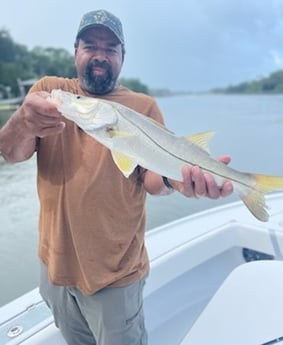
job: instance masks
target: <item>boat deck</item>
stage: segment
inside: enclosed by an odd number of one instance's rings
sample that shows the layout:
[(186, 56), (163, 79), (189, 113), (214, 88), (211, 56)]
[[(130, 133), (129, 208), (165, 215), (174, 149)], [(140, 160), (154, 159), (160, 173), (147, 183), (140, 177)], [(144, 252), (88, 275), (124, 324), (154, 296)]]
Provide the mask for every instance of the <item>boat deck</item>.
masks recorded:
[[(283, 193), (277, 193), (268, 197), (267, 202), (270, 206), (271, 220), (267, 223), (262, 223), (253, 218), (241, 202), (229, 204), (205, 211), (176, 221), (149, 232), (146, 236), (146, 242), (151, 262), (151, 273), (147, 281), (144, 294), (145, 319), (149, 337), (149, 345), (177, 345), (198, 344), (188, 340), (207, 311), (208, 307), (229, 277), (240, 267), (246, 267), (247, 262), (259, 261), (281, 263), (283, 250)], [(22, 344), (27, 345), (61, 345), (65, 344), (60, 333), (54, 326), (50, 312), (41, 300), (37, 289), (0, 309), (0, 345)], [(213, 324), (206, 323), (207, 330), (213, 334), (213, 338), (207, 339), (200, 345), (209, 345), (213, 343), (225, 345), (225, 341), (216, 341)], [(240, 312), (249, 315), (251, 309), (245, 310), (245, 302)], [(239, 345), (245, 342), (235, 343), (230, 341), (229, 345)], [(279, 340), (282, 335), (279, 331), (277, 335)], [(276, 339), (270, 335), (267, 340)], [(283, 268), (279, 275), (283, 278)], [(254, 291), (262, 291), (259, 286)], [(216, 321), (221, 317), (213, 317)], [(225, 330), (225, 324), (220, 326)], [(282, 286), (280, 280), (277, 285)]]

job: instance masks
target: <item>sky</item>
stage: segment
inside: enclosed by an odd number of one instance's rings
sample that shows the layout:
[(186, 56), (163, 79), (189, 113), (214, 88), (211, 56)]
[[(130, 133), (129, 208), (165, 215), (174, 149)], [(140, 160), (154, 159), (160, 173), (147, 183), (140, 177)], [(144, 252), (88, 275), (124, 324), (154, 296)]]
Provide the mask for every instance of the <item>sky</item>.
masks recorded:
[(0, 28), (8, 30), (15, 42), (25, 45), (31, 50), (34, 46), (64, 48), (73, 54), (73, 42), (82, 15), (90, 10), (105, 9), (119, 17), (123, 24), (126, 43), (126, 54), (121, 76), (127, 78), (136, 78), (151, 88), (165, 88), (175, 91), (204, 91), (213, 88), (234, 85), (244, 81), (257, 80), (283, 68), (283, 0), (176, 0), (172, 1), (156, 0), (91, 0), (48, 0), (44, 1), (32, 0), (4, 0), (1, 5), (0, 20)]

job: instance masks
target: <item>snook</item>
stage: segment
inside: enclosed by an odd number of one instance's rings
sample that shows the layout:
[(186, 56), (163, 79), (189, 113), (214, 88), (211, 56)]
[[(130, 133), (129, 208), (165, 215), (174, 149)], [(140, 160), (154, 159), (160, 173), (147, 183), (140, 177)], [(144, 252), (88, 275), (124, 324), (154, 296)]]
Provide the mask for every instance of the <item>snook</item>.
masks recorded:
[(111, 150), (113, 159), (117, 166), (127, 178), (138, 165), (172, 179), (182, 181), (181, 169), (185, 165), (197, 165), (204, 171), (212, 174), (219, 185), (225, 180), (230, 180), (233, 184), (234, 189), (254, 216), (261, 221), (267, 221), (269, 216), (266, 209), (264, 194), (277, 190), (283, 190), (283, 177), (279, 177), (240, 172), (212, 158), (208, 152), (208, 143), (214, 132), (209, 132), (192, 135), (188, 137), (178, 137), (153, 120), (126, 107), (117, 103), (99, 99), (77, 95), (60, 90), (52, 90), (50, 100), (65, 117), (75, 122), (80, 128)]

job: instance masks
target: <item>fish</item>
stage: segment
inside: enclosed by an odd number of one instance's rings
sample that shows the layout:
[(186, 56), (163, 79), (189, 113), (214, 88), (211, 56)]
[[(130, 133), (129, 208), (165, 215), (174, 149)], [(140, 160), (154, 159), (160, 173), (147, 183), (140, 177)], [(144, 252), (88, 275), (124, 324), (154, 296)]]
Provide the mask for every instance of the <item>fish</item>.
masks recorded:
[(211, 131), (192, 134), (186, 137), (176, 135), (162, 124), (119, 103), (107, 100), (79, 95), (57, 89), (53, 89), (50, 94), (49, 99), (63, 116), (72, 121), (86, 133), (110, 150), (114, 161), (117, 167), (126, 178), (130, 176), (137, 166), (139, 166), (171, 179), (182, 181), (182, 169), (185, 165), (192, 166), (198, 166), (205, 172), (212, 174), (217, 184), (221, 186), (224, 181), (231, 181), (234, 190), (249, 210), (258, 220), (265, 222), (269, 220), (268, 207), (265, 201), (265, 194), (283, 189), (283, 177), (252, 173), (239, 171), (219, 161), (211, 156), (209, 150), (209, 142), (215, 133)]

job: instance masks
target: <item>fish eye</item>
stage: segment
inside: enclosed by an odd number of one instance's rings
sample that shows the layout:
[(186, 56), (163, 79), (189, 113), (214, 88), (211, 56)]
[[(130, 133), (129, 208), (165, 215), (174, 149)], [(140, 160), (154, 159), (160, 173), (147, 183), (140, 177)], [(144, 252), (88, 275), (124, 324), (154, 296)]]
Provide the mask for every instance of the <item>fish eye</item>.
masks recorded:
[(76, 99), (80, 99), (81, 97), (82, 96), (78, 95), (77, 94)]

